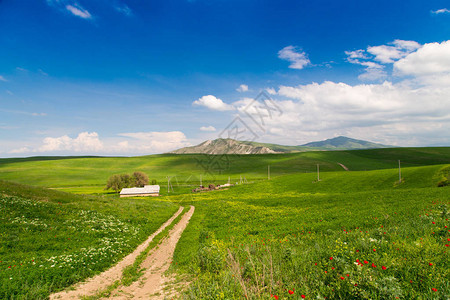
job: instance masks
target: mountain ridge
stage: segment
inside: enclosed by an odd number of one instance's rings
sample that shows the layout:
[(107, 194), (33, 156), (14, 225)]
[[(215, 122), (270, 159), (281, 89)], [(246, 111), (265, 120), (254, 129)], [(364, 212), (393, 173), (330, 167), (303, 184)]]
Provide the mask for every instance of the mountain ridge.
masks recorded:
[(342, 150), (388, 148), (393, 146), (389, 146), (372, 142), (350, 138), (343, 136), (337, 137), (321, 141), (311, 142), (306, 144), (295, 146), (288, 146), (275, 144), (243, 141), (239, 141), (232, 139), (224, 139), (220, 138), (213, 140), (207, 140), (197, 145), (181, 148), (168, 153), (174, 154), (256, 154), (268, 154), (285, 153), (327, 150)]

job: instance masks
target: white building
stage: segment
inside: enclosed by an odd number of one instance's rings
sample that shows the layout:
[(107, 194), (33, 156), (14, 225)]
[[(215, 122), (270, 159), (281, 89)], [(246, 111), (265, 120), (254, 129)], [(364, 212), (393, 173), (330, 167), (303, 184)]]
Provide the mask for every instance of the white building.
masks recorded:
[(124, 197), (151, 196), (159, 196), (160, 186), (158, 185), (146, 185), (143, 187), (125, 188), (121, 190), (120, 195), (120, 197)]

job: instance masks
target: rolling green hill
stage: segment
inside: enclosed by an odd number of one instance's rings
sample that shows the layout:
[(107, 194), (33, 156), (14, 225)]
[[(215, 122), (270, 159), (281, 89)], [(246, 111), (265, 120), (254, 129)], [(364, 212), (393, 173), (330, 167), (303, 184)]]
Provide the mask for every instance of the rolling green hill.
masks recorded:
[(237, 181), (242, 174), (248, 180), (259, 180), (267, 177), (267, 166), (270, 165), (271, 175), (276, 176), (296, 173), (315, 172), (319, 163), (321, 171), (345, 171), (338, 163), (345, 165), (350, 171), (397, 168), (399, 158), (405, 167), (450, 163), (450, 147), (437, 147), (435, 148), (396, 148), (361, 150), (331, 151), (321, 151), (297, 153), (245, 155), (216, 155), (188, 154), (182, 155), (168, 154), (137, 157), (44, 157), (0, 159), (0, 179), (26, 184), (58, 188), (75, 188), (78, 193), (102, 193), (108, 177), (114, 174), (142, 171), (148, 174), (150, 179), (155, 179), (163, 186), (167, 181), (166, 176), (177, 176), (178, 184), (198, 182), (200, 174), (204, 180), (211, 183), (225, 181), (230, 177), (232, 181)]

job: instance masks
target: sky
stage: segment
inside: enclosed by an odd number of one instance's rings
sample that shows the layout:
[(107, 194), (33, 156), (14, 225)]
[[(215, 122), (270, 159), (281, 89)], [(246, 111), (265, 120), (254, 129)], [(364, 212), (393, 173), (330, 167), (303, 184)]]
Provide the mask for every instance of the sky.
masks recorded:
[(112, 155), (129, 156), (162, 153), (219, 137), (291, 145), (298, 145), (341, 135), (396, 146), (450, 146), (450, 5), (448, 1), (432, 0), (347, 1), (321, 0), (312, 1), (258, 0), (0, 0), (0, 157), (21, 157), (43, 155)]

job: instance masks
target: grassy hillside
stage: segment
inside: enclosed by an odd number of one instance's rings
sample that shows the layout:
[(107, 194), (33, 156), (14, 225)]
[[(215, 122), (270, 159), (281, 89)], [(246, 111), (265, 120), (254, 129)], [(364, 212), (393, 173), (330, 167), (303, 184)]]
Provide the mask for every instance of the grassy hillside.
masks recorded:
[(128, 173), (139, 170), (148, 174), (151, 179), (157, 179), (159, 183), (165, 184), (167, 176), (176, 176), (180, 183), (198, 181), (200, 174), (208, 182), (227, 180), (230, 175), (235, 182), (241, 174), (251, 181), (267, 177), (267, 166), (271, 165), (271, 176), (276, 176), (301, 172), (315, 172), (317, 163), (322, 171), (345, 171), (338, 163), (344, 164), (351, 170), (367, 170), (396, 168), (399, 158), (402, 162), (403, 167), (450, 163), (450, 147), (444, 147), (440, 148), (405, 148), (339, 151), (323, 151), (285, 154), (250, 155), (172, 155), (168, 154), (137, 157), (80, 157), (60, 158), (56, 157), (44, 158), (40, 157), (23, 159), (0, 159), (0, 179), (8, 180), (26, 184), (50, 187), (70, 187), (69, 191), (75, 191), (81, 193), (101, 193), (108, 177), (113, 174), (122, 173)]
[(398, 185), (397, 169), (354, 172), (326, 172), (321, 182), (314, 182), (313, 174), (299, 174), (283, 176), (273, 180), (235, 187), (225, 191), (177, 197), (183, 203), (193, 203), (196, 207), (196, 213), (177, 247), (174, 260), (178, 263), (173, 268), (195, 279), (186, 295), (187, 299), (235, 299), (243, 297), (269, 299), (276, 295), (281, 299), (301, 299), (302, 294), (308, 299), (405, 299), (448, 299), (450, 295), (450, 262), (449, 258), (450, 226), (448, 209), (450, 204), (450, 187), (436, 187), (444, 174), (448, 177), (450, 165), (440, 165), (404, 169), (404, 182)]
[(141, 200), (129, 199), (116, 199), (101, 197), (85, 197), (34, 187), (0, 181), (0, 299), (47, 299), (50, 293), (68, 286), (107, 268), (129, 253), (149, 235), (153, 232), (177, 210), (177, 205), (152, 199)]

